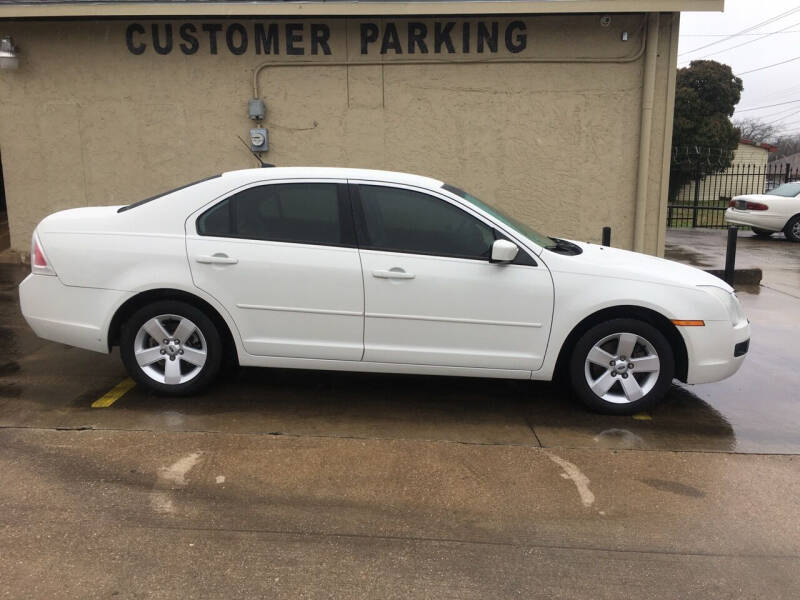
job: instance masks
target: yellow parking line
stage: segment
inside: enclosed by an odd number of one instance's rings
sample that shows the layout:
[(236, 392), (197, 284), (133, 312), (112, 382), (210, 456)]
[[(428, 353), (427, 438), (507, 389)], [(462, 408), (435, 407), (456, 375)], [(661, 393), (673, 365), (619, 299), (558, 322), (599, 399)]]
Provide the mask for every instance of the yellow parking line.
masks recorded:
[(650, 414), (646, 413), (638, 413), (633, 415), (633, 419), (637, 420), (650, 421), (652, 420), (652, 416)]
[(125, 378), (114, 387), (101, 397), (92, 403), (91, 408), (104, 408), (110, 406), (135, 386), (135, 382), (130, 378)]

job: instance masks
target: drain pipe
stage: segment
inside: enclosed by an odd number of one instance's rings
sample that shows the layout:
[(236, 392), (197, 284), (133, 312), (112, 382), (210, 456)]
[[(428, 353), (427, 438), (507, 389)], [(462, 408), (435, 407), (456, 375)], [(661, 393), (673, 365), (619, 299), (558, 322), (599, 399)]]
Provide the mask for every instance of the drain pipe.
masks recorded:
[(635, 205), (634, 240), (634, 251), (643, 252), (645, 248), (645, 237), (647, 197), (649, 179), (653, 109), (655, 86), (656, 64), (658, 50), (660, 13), (649, 13), (647, 18), (646, 46), (643, 81), (638, 169)]

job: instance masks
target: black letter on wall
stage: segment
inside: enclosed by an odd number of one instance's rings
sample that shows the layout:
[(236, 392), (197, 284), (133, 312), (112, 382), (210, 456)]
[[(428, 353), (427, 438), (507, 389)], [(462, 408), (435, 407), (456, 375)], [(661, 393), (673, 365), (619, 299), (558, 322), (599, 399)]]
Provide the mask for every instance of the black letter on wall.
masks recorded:
[(130, 53), (136, 55), (140, 55), (145, 52), (146, 46), (144, 43), (134, 44), (133, 37), (134, 33), (144, 34), (145, 30), (143, 26), (137, 23), (133, 23), (128, 26), (126, 30), (126, 45)]
[(222, 24), (203, 24), (202, 27), (203, 31), (209, 32), (209, 41), (210, 53), (215, 56), (218, 52), (217, 41), (217, 35), (222, 29)]
[(330, 36), (330, 29), (328, 25), (324, 24), (311, 24), (310, 26), (311, 44), (311, 55), (318, 55), (318, 48), (321, 47), (325, 55), (330, 55), (331, 51), (328, 43)]
[(454, 53), (455, 51), (453, 43), (450, 35), (455, 24), (454, 22), (447, 22), (443, 28), (441, 22), (435, 22), (434, 37), (434, 49), (435, 53), (441, 53), (441, 49), (442, 45), (446, 45), (448, 53)]
[(179, 31), (180, 36), (183, 41), (179, 46), (182, 52), (186, 55), (190, 55), (195, 53), (198, 51), (199, 45), (198, 41), (194, 34), (197, 32), (196, 27), (190, 23), (181, 24)]
[(391, 22), (388, 22), (385, 27), (380, 53), (385, 54), (391, 49), (395, 50), (395, 54), (402, 54), (402, 50), (397, 29), (395, 24)]
[(172, 24), (164, 24), (166, 41), (164, 46), (160, 46), (160, 41), (159, 28), (157, 24), (153, 24), (152, 27), (153, 47), (158, 54), (165, 55), (171, 52), (173, 44), (173, 39)]
[[(505, 43), (508, 50), (513, 53), (518, 53), (522, 51), (526, 48), (527, 42), (526, 26), (524, 22), (520, 21), (512, 21), (507, 27), (505, 33)], [(516, 35), (516, 41), (513, 37), (513, 33), (514, 29), (518, 29), (522, 32)]]
[(256, 54), (261, 54), (263, 49), (263, 54), (279, 54), (278, 35), (278, 25), (274, 23), (270, 24), (266, 30), (263, 24), (257, 23), (255, 26), (255, 42)]
[(477, 29), (477, 53), (484, 53), (484, 43), (486, 42), (491, 52), (496, 53), (498, 48), (498, 22), (491, 22), (491, 34), (483, 21), (479, 21)]
[[(226, 32), (226, 40), (228, 48), (233, 55), (241, 55), (246, 52), (248, 45), (248, 39), (247, 32), (244, 26), (238, 23), (234, 23), (229, 25)], [(236, 44), (236, 36), (237, 32), (239, 37), (239, 45)]]
[(379, 34), (379, 28), (373, 23), (361, 23), (360, 27), (361, 47), (361, 54), (364, 55), (368, 54), (368, 44), (376, 42)]
[(427, 27), (424, 23), (410, 22), (408, 25), (408, 53), (413, 55), (416, 51), (414, 46), (418, 45), (422, 54), (428, 54), (428, 48), (424, 39), (427, 34)]
[(299, 23), (290, 23), (285, 25), (286, 39), (286, 51), (287, 55), (303, 55), (305, 51), (303, 47), (296, 47), (294, 44), (298, 42), (302, 43), (302, 38), (303, 24)]

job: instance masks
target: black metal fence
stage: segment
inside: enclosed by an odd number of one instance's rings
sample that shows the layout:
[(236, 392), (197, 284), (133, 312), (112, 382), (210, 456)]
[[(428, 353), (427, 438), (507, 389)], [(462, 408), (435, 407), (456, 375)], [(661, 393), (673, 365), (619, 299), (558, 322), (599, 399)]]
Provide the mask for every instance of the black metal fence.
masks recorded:
[(746, 194), (762, 194), (785, 182), (800, 180), (800, 169), (792, 169), (790, 164), (778, 162), (765, 165), (754, 165), (742, 164), (734, 165), (720, 173), (702, 176), (699, 170), (692, 167), (688, 171), (683, 168), (673, 168), (670, 175), (670, 200), (668, 206), (667, 227), (698, 227), (721, 228), (726, 226), (724, 222), (724, 213), (733, 197)]

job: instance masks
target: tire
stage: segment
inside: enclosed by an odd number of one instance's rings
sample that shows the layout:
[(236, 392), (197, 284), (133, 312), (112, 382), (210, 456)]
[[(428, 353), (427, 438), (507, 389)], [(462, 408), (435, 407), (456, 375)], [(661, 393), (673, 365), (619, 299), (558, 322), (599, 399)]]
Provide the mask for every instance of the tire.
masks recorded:
[(218, 374), (222, 360), (222, 344), (219, 332), (209, 317), (200, 309), (181, 301), (164, 300), (149, 304), (136, 311), (123, 325), (120, 340), (120, 350), (123, 363), (131, 377), (140, 385), (161, 395), (180, 396), (196, 394), (208, 386)]
[(775, 232), (767, 230), (757, 228), (753, 227), (752, 230), (755, 236), (759, 237), (764, 238), (770, 237)]
[[(570, 370), (571, 385), (581, 402), (594, 411), (608, 414), (625, 415), (636, 413), (648, 408), (663, 398), (671, 384), (675, 369), (672, 349), (667, 339), (658, 329), (646, 322), (634, 319), (620, 318), (600, 323), (583, 334), (573, 349), (570, 361)], [(623, 351), (630, 352), (629, 348), (633, 348), (633, 356), (619, 352), (621, 342), (624, 346)], [(601, 395), (597, 394), (598, 389), (605, 392)], [(630, 370), (630, 364), (636, 365)], [(620, 357), (625, 356), (624, 362)]]
[(800, 214), (799, 214), (792, 217), (788, 222), (784, 229), (784, 232), (787, 239), (793, 242), (800, 243)]

